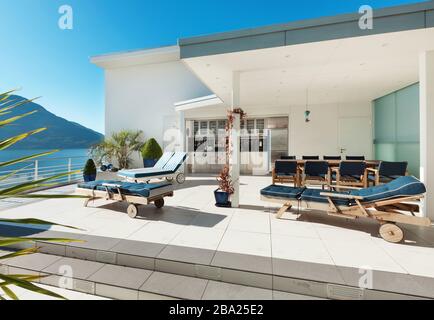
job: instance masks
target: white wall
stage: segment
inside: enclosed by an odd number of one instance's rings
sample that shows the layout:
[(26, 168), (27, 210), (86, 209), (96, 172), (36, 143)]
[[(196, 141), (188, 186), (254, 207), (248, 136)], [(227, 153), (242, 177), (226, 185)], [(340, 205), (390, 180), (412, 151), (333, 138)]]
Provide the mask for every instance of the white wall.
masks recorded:
[[(339, 155), (341, 147), (339, 143), (339, 120), (346, 118), (363, 118), (372, 120), (372, 107), (370, 102), (362, 103), (353, 103), (344, 104), (333, 104), (309, 106), (309, 110), (311, 111), (310, 122), (306, 124), (304, 115), (306, 107), (291, 107), (290, 118), (290, 145), (289, 149), (291, 154), (299, 156), (306, 155)], [(367, 126), (363, 131), (354, 133), (354, 141), (360, 141), (360, 137), (364, 137), (368, 143), (372, 145), (372, 126)], [(367, 154), (361, 152), (360, 155), (364, 155), (369, 159), (373, 159), (372, 147)]]
[[(146, 139), (153, 137), (164, 147), (168, 146), (171, 142), (163, 141), (163, 133), (170, 128), (178, 128), (179, 123), (178, 119), (179, 115), (174, 110), (174, 103), (210, 94), (209, 90), (187, 69), (181, 61), (174, 61), (165, 63), (146, 65), (141, 65), (105, 70), (106, 89), (106, 114), (105, 118), (106, 136), (123, 129), (142, 130)], [(137, 154), (134, 165), (139, 167), (143, 164), (139, 156)]]
[[(181, 61), (173, 61), (164, 63), (145, 65), (138, 65), (105, 70), (106, 84), (106, 135), (125, 129), (142, 130), (146, 138), (154, 137), (163, 147), (174, 146), (174, 137), (169, 137), (170, 141), (164, 141), (163, 136), (168, 129), (179, 127), (179, 115), (174, 110), (174, 103), (210, 94), (209, 90), (203, 85)], [(304, 118), (305, 106), (243, 107), (249, 117), (289, 116), (289, 154), (299, 156), (306, 155), (338, 155), (340, 152), (338, 128), (339, 119), (359, 117), (372, 119), (371, 103), (353, 103), (320, 105), (310, 106), (311, 114), (311, 123), (305, 123)], [(226, 106), (218, 106), (196, 110), (185, 111), (185, 119), (191, 119), (222, 118), (226, 117)], [(372, 128), (367, 126), (365, 131), (356, 133), (363, 136), (372, 143)], [(142, 166), (142, 160), (137, 153), (134, 166), (138, 167)], [(370, 154), (366, 154), (366, 158), (372, 158), (372, 149)], [(181, 145), (180, 140), (175, 143)]]

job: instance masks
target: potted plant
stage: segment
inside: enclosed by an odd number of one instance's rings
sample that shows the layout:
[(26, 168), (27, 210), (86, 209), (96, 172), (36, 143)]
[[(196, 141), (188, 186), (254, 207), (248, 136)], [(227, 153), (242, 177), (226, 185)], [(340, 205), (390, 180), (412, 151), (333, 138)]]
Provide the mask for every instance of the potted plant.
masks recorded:
[(90, 152), (90, 156), (96, 161), (99, 166), (105, 165), (105, 170), (110, 170), (107, 164), (115, 162), (116, 166), (121, 169), (129, 169), (132, 162), (132, 156), (141, 150), (144, 144), (142, 139), (143, 131), (125, 130), (114, 133), (103, 141), (91, 147)]
[(219, 189), (215, 190), (214, 193), (217, 207), (218, 206), (225, 207), (229, 207), (231, 206), (231, 202), (229, 201), (230, 197), (234, 192), (234, 188), (232, 184), (232, 181), (230, 176), (229, 171), (230, 170), (228, 165), (225, 165), (223, 169), (217, 179), (217, 180), (219, 184)]
[(152, 167), (155, 165), (158, 160), (162, 157), (163, 153), (162, 149), (158, 143), (153, 137), (146, 142), (141, 151), (145, 168)]
[(88, 182), (95, 181), (97, 176), (97, 172), (95, 164), (93, 160), (92, 159), (88, 159), (86, 163), (83, 172), (83, 177), (85, 182)]

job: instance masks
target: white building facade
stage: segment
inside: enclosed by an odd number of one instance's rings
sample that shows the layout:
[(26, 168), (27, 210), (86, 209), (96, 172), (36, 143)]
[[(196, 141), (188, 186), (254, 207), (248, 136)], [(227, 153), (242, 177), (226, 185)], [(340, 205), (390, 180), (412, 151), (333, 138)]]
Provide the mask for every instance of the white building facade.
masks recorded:
[[(167, 149), (180, 148), (190, 152), (188, 171), (194, 172), (215, 173), (221, 166), (212, 164), (222, 144), (217, 137), (222, 130), (228, 109), (242, 108), (248, 116), (240, 125), (241, 145), (240, 166), (234, 165), (232, 173), (265, 174), (270, 171), (272, 162), (282, 155), (309, 156), (363, 155), (367, 159), (375, 159), (380, 148), (375, 138), (381, 136), (381, 155), (392, 159), (406, 157), (414, 159), (412, 174), (419, 176), (427, 184), (428, 194), (424, 208), (425, 214), (433, 218), (434, 212), (434, 137), (431, 123), (434, 107), (434, 2), (421, 3), (378, 10), (374, 13), (373, 28), (361, 28), (359, 22), (362, 15), (358, 13), (179, 40), (178, 46), (96, 57), (91, 61), (105, 70), (106, 92), (106, 135), (122, 129), (141, 129), (147, 138), (154, 137)], [(399, 90), (419, 83), (417, 98), (402, 96)], [(410, 128), (419, 128), (420, 139), (406, 136), (406, 120)], [(383, 101), (387, 97), (398, 97), (402, 103)], [(310, 111), (309, 122), (306, 122), (306, 111)], [(388, 137), (386, 132), (396, 132), (393, 137)], [(420, 157), (413, 157), (416, 151)], [(142, 162), (137, 159), (137, 167)]]

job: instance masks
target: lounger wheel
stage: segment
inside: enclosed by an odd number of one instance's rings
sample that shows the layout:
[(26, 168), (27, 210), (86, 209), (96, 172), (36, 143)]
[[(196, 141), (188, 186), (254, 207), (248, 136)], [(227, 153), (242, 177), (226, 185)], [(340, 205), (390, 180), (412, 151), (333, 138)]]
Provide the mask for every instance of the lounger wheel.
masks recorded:
[(127, 209), (128, 216), (133, 219), (137, 217), (138, 213), (138, 206), (134, 204), (130, 204)]
[(158, 199), (154, 201), (154, 205), (159, 209), (163, 207), (164, 207), (164, 205), (165, 203), (163, 198), (159, 199)]
[(177, 183), (182, 184), (185, 182), (185, 175), (183, 173), (179, 173), (176, 178)]
[(394, 243), (398, 243), (402, 241), (404, 237), (404, 234), (402, 229), (395, 224), (389, 223), (385, 224), (383, 224), (380, 228), (380, 234), (383, 239), (389, 242)]

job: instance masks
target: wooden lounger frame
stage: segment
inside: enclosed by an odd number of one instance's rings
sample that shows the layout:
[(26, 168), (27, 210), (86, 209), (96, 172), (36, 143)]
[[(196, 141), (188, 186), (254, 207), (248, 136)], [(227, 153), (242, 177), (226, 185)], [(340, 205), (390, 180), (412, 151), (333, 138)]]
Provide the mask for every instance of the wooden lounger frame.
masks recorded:
[[(399, 223), (427, 227), (431, 226), (431, 222), (429, 218), (418, 217), (414, 215), (419, 211), (419, 205), (407, 202), (414, 202), (419, 201), (425, 197), (422, 195), (396, 198), (388, 200), (376, 201), (368, 203), (362, 203), (363, 197), (325, 192), (320, 195), (328, 197), (328, 203), (323, 203), (307, 201), (289, 200), (284, 198), (261, 195), (261, 199), (265, 201), (283, 204), (276, 216), (278, 219), (282, 218), (283, 214), (290, 209), (295, 206), (327, 212), (328, 215), (347, 219), (367, 218), (373, 219), (379, 222), (381, 226), (380, 231), (381, 236), (386, 240), (392, 242), (400, 242), (403, 238), (403, 231), (394, 223)], [(354, 200), (356, 204), (353, 206), (344, 206), (336, 204), (335, 199), (343, 199)], [(411, 213), (411, 215), (404, 214), (402, 211)]]
[(160, 209), (164, 204), (164, 197), (172, 197), (174, 194), (173, 190), (164, 192), (160, 194), (154, 195), (150, 197), (144, 197), (128, 195), (122, 194), (118, 188), (118, 193), (110, 191), (106, 186), (106, 191), (86, 189), (84, 188), (77, 188), (75, 192), (76, 195), (87, 196), (88, 198), (84, 201), (84, 206), (87, 207), (90, 201), (100, 199), (104, 199), (108, 201), (126, 202), (131, 205), (128, 208), (128, 212), (129, 216), (133, 218), (136, 217), (138, 212), (137, 205), (148, 205), (154, 203)]

